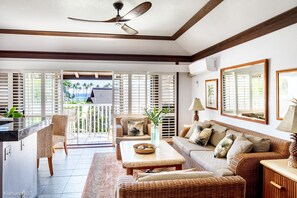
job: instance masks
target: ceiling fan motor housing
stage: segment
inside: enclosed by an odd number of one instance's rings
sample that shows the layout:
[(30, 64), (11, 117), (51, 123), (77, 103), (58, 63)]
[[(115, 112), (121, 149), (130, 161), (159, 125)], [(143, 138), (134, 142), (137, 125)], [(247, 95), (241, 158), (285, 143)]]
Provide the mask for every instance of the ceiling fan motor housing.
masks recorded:
[(123, 3), (120, 1), (116, 1), (118, 2), (113, 3), (114, 8), (119, 11), (120, 10), (123, 8)]

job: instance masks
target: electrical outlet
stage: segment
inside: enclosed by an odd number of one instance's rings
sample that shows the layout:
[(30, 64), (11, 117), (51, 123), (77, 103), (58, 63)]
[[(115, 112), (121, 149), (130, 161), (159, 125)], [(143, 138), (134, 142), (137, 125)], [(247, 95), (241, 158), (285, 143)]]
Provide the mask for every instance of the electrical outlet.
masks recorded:
[(10, 155), (11, 157), (11, 145), (7, 145), (9, 146), (5, 147), (4, 152), (5, 156), (4, 154), (4, 160), (5, 162)]

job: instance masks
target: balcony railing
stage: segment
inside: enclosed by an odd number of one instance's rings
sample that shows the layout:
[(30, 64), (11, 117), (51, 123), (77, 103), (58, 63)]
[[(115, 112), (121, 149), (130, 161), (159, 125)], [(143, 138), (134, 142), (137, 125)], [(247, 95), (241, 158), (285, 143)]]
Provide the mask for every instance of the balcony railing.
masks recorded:
[(69, 118), (68, 135), (67, 139), (68, 144), (93, 144), (106, 143), (110, 143), (112, 138), (112, 104), (64, 104), (64, 109), (63, 107), (64, 114), (68, 114)]

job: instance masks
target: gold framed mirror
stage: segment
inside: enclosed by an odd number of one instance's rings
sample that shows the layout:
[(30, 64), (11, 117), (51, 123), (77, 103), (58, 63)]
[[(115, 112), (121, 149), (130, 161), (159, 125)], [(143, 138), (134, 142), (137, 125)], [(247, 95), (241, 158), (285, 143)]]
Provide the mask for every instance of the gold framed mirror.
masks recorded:
[(256, 61), (238, 65), (225, 68), (221, 69), (221, 111), (221, 115), (235, 118), (250, 121), (264, 124), (268, 124), (268, 60), (266, 59)]

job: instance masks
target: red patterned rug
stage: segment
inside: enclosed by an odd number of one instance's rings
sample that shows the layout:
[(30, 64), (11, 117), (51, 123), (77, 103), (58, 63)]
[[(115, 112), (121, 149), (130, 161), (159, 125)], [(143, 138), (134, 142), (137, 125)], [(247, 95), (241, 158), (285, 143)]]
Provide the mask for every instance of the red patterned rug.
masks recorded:
[(117, 161), (115, 153), (95, 153), (93, 159), (88, 175), (84, 188), (82, 196), (84, 198), (108, 198), (115, 197), (115, 189), (117, 178), (121, 175), (125, 175), (126, 171), (122, 167), (121, 161)]

